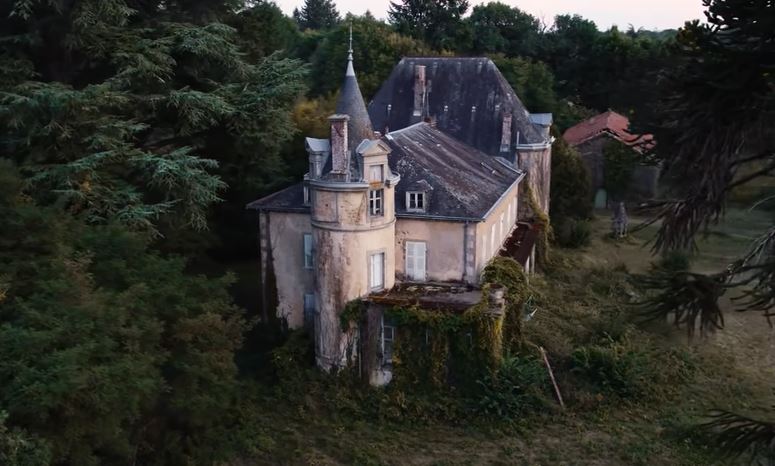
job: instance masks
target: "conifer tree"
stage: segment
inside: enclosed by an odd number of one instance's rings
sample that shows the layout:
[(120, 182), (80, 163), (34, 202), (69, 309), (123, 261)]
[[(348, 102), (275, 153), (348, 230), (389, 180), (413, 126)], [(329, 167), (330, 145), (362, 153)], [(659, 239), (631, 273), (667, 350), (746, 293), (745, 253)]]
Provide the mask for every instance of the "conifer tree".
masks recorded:
[[(730, 193), (757, 180), (771, 178), (775, 172), (775, 74), (775, 4), (768, 0), (704, 0), (708, 24), (690, 22), (679, 32), (680, 62), (664, 73), (664, 93), (656, 112), (658, 116), (653, 128), (658, 142), (658, 157), (664, 165), (665, 179), (670, 182), (670, 198), (659, 205), (660, 228), (654, 243), (655, 251), (664, 252), (694, 248), (696, 236), (724, 215)], [(734, 292), (739, 295), (731, 299), (738, 311), (760, 312), (770, 322), (775, 313), (775, 225), (757, 234), (748, 251), (723, 270), (710, 274), (695, 273), (686, 267), (676, 270), (658, 266), (641, 280), (651, 294), (643, 304), (644, 312), (655, 319), (670, 318), (676, 325), (685, 327), (690, 335), (697, 329), (704, 333), (724, 328), (724, 313), (721, 298)], [(702, 428), (716, 435), (713, 446), (732, 457), (750, 453), (752, 462), (771, 460), (775, 455), (775, 417), (765, 420), (761, 411), (753, 417), (720, 411)], [(773, 201), (773, 197), (763, 197), (754, 206)]]
[(22, 194), (24, 183), (12, 165), (0, 159), (0, 273), (8, 285), (0, 310), (0, 403), (8, 418), (0, 412), (0, 459), (4, 458), (3, 420), (10, 431), (41, 444), (39, 454), (49, 454), (52, 464), (204, 464), (223, 457), (228, 448), (220, 437), (234, 415), (231, 411), (237, 385), (234, 354), (248, 325), (239, 309), (232, 305), (226, 289), (232, 278), (191, 277), (185, 274), (185, 260), (163, 257), (149, 249), (149, 236), (130, 232), (118, 224), (88, 225), (55, 207), (41, 207)]
[[(236, 190), (260, 190), (262, 183), (270, 183), (284, 164), (278, 157), (280, 145), (295, 132), (288, 112), (302, 89), (303, 66), (273, 55), (257, 63), (247, 61), (237, 45), (234, 29), (220, 22), (190, 22), (188, 3), (148, 2), (137, 4), (119, 0), (92, 1), (79, 0), (60, 5), (45, 1), (19, 0), (0, 10), (0, 34), (7, 45), (0, 56), (0, 80), (5, 91), (0, 95), (0, 136), (4, 151), (17, 162), (30, 181), (30, 192), (39, 202), (56, 202), (96, 223), (117, 219), (131, 227), (155, 230), (160, 217), (183, 227), (204, 228), (208, 206)], [(199, 2), (199, 18), (224, 15), (232, 2)]]
[(301, 30), (309, 29), (316, 30), (325, 29), (329, 29), (337, 25), (340, 20), (340, 16), (332, 0), (305, 0), (304, 4), (301, 9), (294, 9), (293, 16)]

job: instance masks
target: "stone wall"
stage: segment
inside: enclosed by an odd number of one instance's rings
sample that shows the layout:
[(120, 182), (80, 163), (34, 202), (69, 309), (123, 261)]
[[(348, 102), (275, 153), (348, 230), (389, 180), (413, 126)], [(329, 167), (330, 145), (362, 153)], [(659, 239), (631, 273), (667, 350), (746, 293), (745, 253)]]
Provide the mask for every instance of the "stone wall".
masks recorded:
[(274, 212), (262, 212), (259, 218), (259, 238), (261, 249), (260, 263), (262, 274), (265, 280), (271, 256), (277, 290), (265, 289), (266, 283), (261, 284), (264, 297), (276, 292), (279, 304), (276, 310), (277, 317), (285, 320), (290, 328), (298, 328), (304, 325), (304, 317), (303, 313), (304, 295), (314, 293), (314, 282), (313, 269), (304, 269), (304, 251), (303, 237), (305, 233), (312, 234), (310, 214)]

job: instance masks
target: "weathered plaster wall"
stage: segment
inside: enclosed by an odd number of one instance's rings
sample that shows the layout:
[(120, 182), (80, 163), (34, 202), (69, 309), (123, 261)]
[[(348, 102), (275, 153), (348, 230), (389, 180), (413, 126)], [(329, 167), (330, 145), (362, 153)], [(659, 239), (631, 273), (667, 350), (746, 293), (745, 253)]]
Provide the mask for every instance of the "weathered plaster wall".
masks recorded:
[[(476, 252), (475, 259), (477, 276), (480, 274), (491, 258), (495, 256), (516, 225), (520, 201), (519, 196), (519, 190), (521, 183), (511, 187), (506, 196), (502, 197), (500, 201), (492, 211), (485, 221), (476, 225)], [(495, 248), (492, 244), (492, 231), (493, 225), (495, 228)], [(501, 227), (501, 215), (503, 215), (504, 221), (503, 227)]]
[(384, 253), (384, 286), (389, 289), (395, 285), (395, 244), (394, 189), (385, 185), (383, 200), (384, 214), (380, 216), (370, 216), (368, 210), (368, 197), (369, 185), (316, 185), (312, 192), (313, 213), (312, 221), (315, 256), (315, 300), (317, 313), (315, 324), (317, 366), (327, 369), (344, 365), (354, 349), (355, 330), (342, 332), (340, 316), (348, 302), (371, 293), (369, 257), (375, 253)]
[(404, 279), (406, 250), (405, 241), (421, 241), (426, 243), (426, 277), (428, 281), (460, 281), (464, 279), (464, 262), (465, 258), (464, 243), (465, 224), (460, 222), (434, 221), (398, 218), (396, 222), (396, 244), (395, 253), (396, 273), (399, 279)]
[(262, 212), (261, 217), (260, 232), (262, 244), (262, 254), (261, 261), (263, 277), (266, 277), (266, 270), (268, 254), (267, 245), (267, 234), (271, 242), (271, 246), (274, 272), (276, 280), (278, 301), (277, 316), (286, 320), (290, 328), (297, 328), (304, 325), (303, 314), (304, 294), (312, 294), (314, 290), (314, 283), (313, 270), (304, 268), (304, 260), (303, 237), (305, 233), (312, 233), (310, 214), (273, 212)]
[(551, 179), (551, 145), (545, 149), (527, 150), (522, 149), (518, 150), (517, 167), (527, 173), (527, 182), (530, 186), (535, 194), (538, 202), (544, 212), (549, 213)]

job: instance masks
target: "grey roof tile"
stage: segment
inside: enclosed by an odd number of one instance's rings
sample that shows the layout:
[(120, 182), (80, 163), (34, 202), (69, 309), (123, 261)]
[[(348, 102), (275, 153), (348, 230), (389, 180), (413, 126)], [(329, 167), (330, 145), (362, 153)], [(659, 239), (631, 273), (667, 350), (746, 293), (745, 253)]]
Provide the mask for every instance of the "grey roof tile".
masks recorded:
[(503, 114), (509, 111), (512, 115), (512, 137), (510, 153), (516, 144), (534, 144), (546, 142), (546, 136), (530, 119), (530, 114), (492, 60), (485, 58), (431, 57), (406, 57), (397, 64), (368, 107), (373, 127), (382, 132), (404, 128), (418, 120), (414, 115), (414, 65), (426, 65), (426, 80), (428, 84), (427, 115), (435, 120), (438, 128), (491, 156), (500, 154)]
[[(478, 150), (459, 141), (428, 123), (419, 123), (401, 130), (392, 132), (383, 137), (392, 149), (389, 159), (390, 169), (402, 177), (396, 188), (396, 215), (401, 216), (430, 216), (477, 220), (483, 218), (509, 188), (522, 176), (521, 172), (487, 156)], [(427, 213), (408, 212), (405, 203), (406, 191), (416, 191), (425, 184), (430, 187), (427, 197)]]

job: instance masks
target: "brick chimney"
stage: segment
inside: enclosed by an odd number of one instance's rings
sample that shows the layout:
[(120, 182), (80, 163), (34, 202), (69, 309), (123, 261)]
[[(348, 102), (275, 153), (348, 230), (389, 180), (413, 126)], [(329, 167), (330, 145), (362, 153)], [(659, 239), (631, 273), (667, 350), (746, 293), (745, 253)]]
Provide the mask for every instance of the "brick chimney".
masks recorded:
[(348, 172), (349, 162), (348, 133), (348, 124), (350, 117), (345, 114), (336, 114), (329, 117), (331, 133), (330, 139), (332, 163), (332, 172), (342, 174)]
[(512, 124), (512, 113), (507, 113), (503, 115), (502, 130), (502, 135), (500, 149), (500, 153), (509, 152), (511, 144)]
[(415, 65), (414, 70), (414, 106), (413, 117), (421, 117), (425, 108), (426, 88), (426, 66), (422, 65)]

